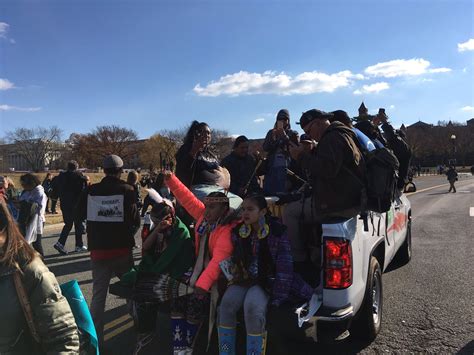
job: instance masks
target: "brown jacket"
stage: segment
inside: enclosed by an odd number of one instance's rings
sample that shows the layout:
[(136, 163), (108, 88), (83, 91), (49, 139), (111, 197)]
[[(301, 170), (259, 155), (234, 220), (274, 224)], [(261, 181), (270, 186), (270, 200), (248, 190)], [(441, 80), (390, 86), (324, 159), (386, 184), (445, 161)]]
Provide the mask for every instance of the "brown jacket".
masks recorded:
[(355, 134), (351, 129), (336, 120), (327, 128), (313, 153), (304, 157), (309, 168), (313, 189), (314, 200), (313, 201), (316, 214), (322, 217), (328, 216), (335, 217), (350, 217), (354, 216), (359, 212), (361, 197), (361, 182), (365, 180), (365, 168), (361, 153), (355, 142), (357, 138)]

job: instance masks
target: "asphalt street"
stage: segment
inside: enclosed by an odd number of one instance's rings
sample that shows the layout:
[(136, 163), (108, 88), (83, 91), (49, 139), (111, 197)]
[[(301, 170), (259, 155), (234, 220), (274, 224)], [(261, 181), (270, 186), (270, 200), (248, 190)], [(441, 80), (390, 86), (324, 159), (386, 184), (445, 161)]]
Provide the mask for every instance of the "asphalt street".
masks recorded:
[[(449, 193), (445, 176), (428, 176), (416, 178), (417, 192), (409, 195), (413, 213), (412, 234), (413, 257), (410, 263), (400, 267), (396, 265), (383, 275), (384, 301), (382, 330), (374, 342), (368, 344), (351, 339), (340, 344), (331, 345), (307, 344), (292, 344), (287, 350), (277, 349), (269, 343), (269, 354), (360, 353), (364, 354), (383, 353), (403, 353), (474, 354), (474, 279), (473, 275), (474, 245), (474, 177), (461, 176), (457, 186), (457, 194)], [(92, 290), (89, 253), (60, 256), (52, 247), (58, 236), (62, 225), (47, 226), (44, 238), (45, 260), (51, 271), (55, 273), (60, 283), (74, 279), (78, 280), (86, 299), (90, 302)], [(107, 349), (110, 354), (131, 354), (136, 336), (131, 319), (127, 314), (125, 301), (109, 294), (106, 307), (105, 336)], [(143, 354), (169, 354), (169, 329), (163, 316), (159, 324), (163, 325), (158, 334), (156, 341)], [(72, 232), (66, 244), (68, 250), (74, 249), (74, 237)], [(137, 261), (140, 256), (140, 249), (136, 249), (134, 253)]]

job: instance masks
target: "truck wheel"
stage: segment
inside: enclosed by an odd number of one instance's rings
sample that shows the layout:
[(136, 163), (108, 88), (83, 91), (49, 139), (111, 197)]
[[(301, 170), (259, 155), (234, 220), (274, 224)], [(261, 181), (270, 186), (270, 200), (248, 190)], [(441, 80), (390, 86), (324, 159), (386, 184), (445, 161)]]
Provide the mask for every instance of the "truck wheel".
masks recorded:
[(411, 229), (411, 216), (407, 217), (409, 218), (407, 224), (406, 237), (404, 242), (400, 248), (398, 252), (397, 259), (397, 261), (404, 265), (408, 263), (411, 259), (412, 254), (412, 250)]
[(383, 297), (382, 278), (382, 273), (380, 265), (377, 259), (372, 256), (370, 260), (369, 270), (367, 282), (367, 286), (362, 306), (353, 322), (350, 332), (358, 338), (369, 341), (373, 341), (381, 329)]

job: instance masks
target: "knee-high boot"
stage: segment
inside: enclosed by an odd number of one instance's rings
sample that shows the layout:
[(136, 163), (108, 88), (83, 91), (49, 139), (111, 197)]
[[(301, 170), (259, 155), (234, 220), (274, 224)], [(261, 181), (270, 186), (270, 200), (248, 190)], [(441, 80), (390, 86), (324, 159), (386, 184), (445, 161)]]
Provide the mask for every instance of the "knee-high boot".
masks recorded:
[(236, 337), (236, 328), (232, 327), (218, 326), (219, 351), (219, 355), (235, 355)]
[(263, 334), (247, 334), (247, 355), (265, 355), (266, 351), (266, 337), (267, 339), (266, 333), (261, 333)]

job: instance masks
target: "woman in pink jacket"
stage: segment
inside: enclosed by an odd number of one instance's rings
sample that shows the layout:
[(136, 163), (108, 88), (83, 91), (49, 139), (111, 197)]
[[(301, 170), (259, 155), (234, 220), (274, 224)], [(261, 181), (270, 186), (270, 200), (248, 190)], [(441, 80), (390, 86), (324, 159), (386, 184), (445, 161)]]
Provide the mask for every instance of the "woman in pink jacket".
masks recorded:
[(210, 294), (212, 289), (216, 287), (217, 281), (221, 273), (219, 262), (232, 256), (233, 248), (231, 237), (231, 231), (239, 221), (232, 215), (227, 196), (221, 192), (211, 192), (202, 203), (174, 174), (169, 172), (165, 174), (165, 179), (171, 191), (177, 200), (196, 221), (195, 228), (195, 242), (196, 262), (189, 280), (190, 286), (194, 287), (194, 293), (189, 296), (176, 300), (172, 310), (171, 317), (173, 337), (173, 346), (174, 354), (192, 354), (195, 336), (209, 306)]

